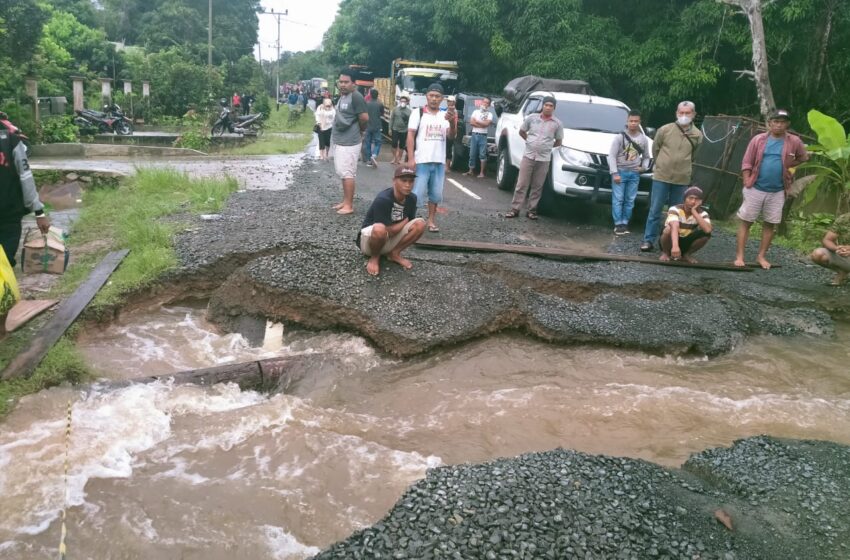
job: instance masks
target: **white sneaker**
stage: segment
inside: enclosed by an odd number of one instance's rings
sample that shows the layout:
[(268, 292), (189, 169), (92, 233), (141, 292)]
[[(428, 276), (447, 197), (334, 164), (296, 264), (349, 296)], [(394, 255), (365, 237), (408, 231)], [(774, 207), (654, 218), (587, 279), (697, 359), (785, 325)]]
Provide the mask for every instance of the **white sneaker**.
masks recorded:
[(373, 155), (370, 160), (371, 164), (375, 167), (379, 166), (378, 165), (376, 158)]

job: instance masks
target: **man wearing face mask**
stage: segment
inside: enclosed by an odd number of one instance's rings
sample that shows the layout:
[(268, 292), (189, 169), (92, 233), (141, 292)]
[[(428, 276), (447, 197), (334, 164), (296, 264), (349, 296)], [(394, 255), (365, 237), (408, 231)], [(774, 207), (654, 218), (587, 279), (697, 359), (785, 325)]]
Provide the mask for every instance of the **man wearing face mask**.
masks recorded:
[(392, 138), (393, 159), (392, 164), (396, 165), (400, 164), (402, 155), (406, 142), (408, 124), (411, 114), (411, 110), (409, 106), (409, 97), (406, 93), (402, 93), (399, 98), (398, 106), (394, 108), (391, 114), (389, 126), (391, 132)]
[(683, 203), (683, 193), (691, 181), (694, 154), (702, 140), (702, 132), (692, 123), (696, 114), (694, 102), (682, 101), (677, 108), (677, 118), (675, 122), (667, 124), (659, 128), (654, 139), (652, 151), (655, 160), (649, 212), (647, 219), (643, 242), (640, 247), (641, 252), (651, 251), (659, 235), (662, 208)]

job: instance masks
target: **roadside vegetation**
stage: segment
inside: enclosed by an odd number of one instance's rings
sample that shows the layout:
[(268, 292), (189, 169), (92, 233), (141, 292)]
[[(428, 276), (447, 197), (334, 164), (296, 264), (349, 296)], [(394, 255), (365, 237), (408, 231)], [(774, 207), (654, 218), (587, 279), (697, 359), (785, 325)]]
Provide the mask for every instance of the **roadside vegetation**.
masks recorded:
[[(69, 239), (73, 262), (49, 297), (61, 298), (73, 292), (87, 277), (104, 255), (113, 250), (127, 248), (131, 251), (85, 311), (85, 318), (96, 318), (109, 315), (130, 294), (150, 286), (178, 263), (173, 244), (174, 235), (186, 227), (187, 218), (195, 214), (219, 212), (229, 195), (237, 189), (237, 181), (231, 178), (191, 178), (186, 174), (170, 169), (140, 169), (136, 175), (125, 180), (117, 187), (94, 188), (84, 193), (82, 210)], [(84, 361), (73, 346), (74, 327), (49, 353), (29, 379), (0, 382), (0, 417), (8, 412), (18, 397), (67, 381), (78, 382), (86, 378), (88, 371)], [(0, 347), (0, 370), (22, 350), (47, 318), (39, 318), (6, 337)]]
[[(291, 113), (287, 104), (281, 104), (279, 110), (275, 109), (273, 97), (268, 99), (271, 107), (264, 123), (264, 133), (253, 142), (237, 147), (225, 149), (218, 152), (227, 155), (269, 155), (298, 153), (303, 151), (312, 138), (312, 128), (315, 123), (312, 111), (308, 110)], [(286, 136), (277, 135), (281, 133), (286, 134)]]

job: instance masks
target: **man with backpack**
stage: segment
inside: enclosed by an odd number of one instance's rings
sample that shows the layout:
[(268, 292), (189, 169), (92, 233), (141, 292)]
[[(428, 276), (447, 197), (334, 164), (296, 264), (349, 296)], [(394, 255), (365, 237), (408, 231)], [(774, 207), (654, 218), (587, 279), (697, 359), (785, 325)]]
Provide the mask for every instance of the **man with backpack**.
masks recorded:
[(39, 199), (32, 173), (28, 162), (27, 149), (23, 141), (27, 138), (8, 119), (5, 113), (0, 112), (0, 243), (9, 261), (10, 265), (14, 266), (16, 262), (15, 258), (22, 232), (21, 219), (31, 211), (35, 214), (37, 226), (46, 235), (50, 226), (50, 220), (44, 212), (44, 206)]
[(438, 207), (442, 200), (446, 163), (446, 140), (456, 138), (457, 128), (456, 110), (450, 107), (444, 112), (439, 109), (444, 95), (444, 88), (438, 83), (433, 83), (428, 88), (426, 95), (427, 105), (417, 111), (413, 111), (409, 120), (407, 142), (408, 164), (416, 169), (416, 178), (413, 191), (421, 208), (427, 200), (428, 229), (431, 233), (440, 231), (435, 221)]
[(702, 140), (702, 133), (693, 122), (696, 114), (694, 102), (682, 100), (677, 107), (675, 122), (669, 123), (659, 128), (654, 139), (652, 151), (655, 162), (653, 168), (653, 180), (650, 198), (650, 206), (643, 239), (640, 250), (644, 252), (651, 251), (659, 235), (663, 207), (681, 204), (685, 190), (691, 182), (694, 155)]
[(631, 218), (638, 190), (640, 174), (648, 168), (650, 163), (650, 157), (648, 141), (641, 129), (641, 116), (639, 111), (631, 110), (628, 116), (626, 129), (613, 139), (609, 152), (608, 159), (609, 170), (612, 177), (612, 216), (614, 224), (614, 234), (619, 235), (629, 234), (628, 225)]

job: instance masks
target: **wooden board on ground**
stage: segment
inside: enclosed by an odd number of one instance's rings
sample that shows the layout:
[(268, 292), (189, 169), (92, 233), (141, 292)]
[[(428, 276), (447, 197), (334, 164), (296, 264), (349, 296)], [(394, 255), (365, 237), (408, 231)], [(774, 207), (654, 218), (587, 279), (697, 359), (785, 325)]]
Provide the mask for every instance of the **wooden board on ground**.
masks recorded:
[(22, 300), (17, 303), (9, 312), (6, 319), (6, 332), (12, 332), (46, 310), (58, 303), (58, 300)]
[(27, 349), (14, 358), (3, 371), (2, 378), (9, 379), (29, 375), (37, 366), (50, 349), (59, 339), (93, 298), (129, 252), (125, 250), (110, 252), (95, 268), (88, 277), (69, 298), (64, 301), (57, 311), (34, 338)]
[(487, 252), (504, 252), (580, 261), (586, 260), (601, 261), (633, 262), (657, 265), (732, 271), (739, 272), (752, 270), (753, 266), (737, 267), (731, 264), (717, 263), (690, 263), (683, 261), (661, 261), (655, 258), (628, 255), (574, 251), (558, 248), (463, 241), (421, 239), (416, 242), (416, 246), (422, 248)]

